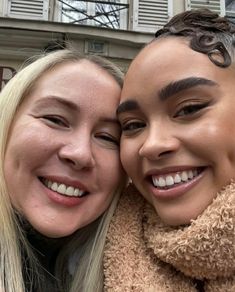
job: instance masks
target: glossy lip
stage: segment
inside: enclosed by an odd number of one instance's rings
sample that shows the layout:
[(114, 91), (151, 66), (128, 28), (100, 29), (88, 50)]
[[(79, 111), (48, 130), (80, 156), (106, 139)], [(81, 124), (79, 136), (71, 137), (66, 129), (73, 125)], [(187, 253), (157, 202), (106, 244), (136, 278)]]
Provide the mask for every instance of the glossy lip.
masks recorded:
[[(81, 197), (77, 197), (67, 196), (60, 194), (52, 190), (47, 188), (42, 182), (40, 179), (43, 176), (39, 176), (39, 180), (44, 189), (47, 196), (51, 201), (62, 206), (67, 207), (74, 207), (81, 204), (85, 199), (87, 195)], [(89, 192), (85, 186), (81, 183), (77, 181), (72, 180), (65, 177), (49, 176), (44, 177), (43, 178), (63, 184), (69, 185), (78, 188), (87, 192)]]
[(173, 168), (169, 168), (156, 171), (156, 170), (149, 171), (147, 176), (146, 178), (148, 182), (148, 184), (150, 188), (151, 193), (158, 199), (165, 200), (174, 199), (184, 195), (187, 192), (192, 188), (201, 180), (204, 175), (207, 168), (208, 167), (201, 167), (202, 170), (200, 174), (187, 182), (182, 183), (177, 185), (177, 183), (175, 186), (168, 189), (159, 189), (153, 186), (152, 182), (152, 178), (151, 177), (151, 182), (150, 184), (149, 177), (149, 176), (156, 175), (165, 175), (171, 173), (175, 173), (180, 172), (185, 170), (186, 171), (192, 169), (198, 169), (199, 167), (174, 167)]

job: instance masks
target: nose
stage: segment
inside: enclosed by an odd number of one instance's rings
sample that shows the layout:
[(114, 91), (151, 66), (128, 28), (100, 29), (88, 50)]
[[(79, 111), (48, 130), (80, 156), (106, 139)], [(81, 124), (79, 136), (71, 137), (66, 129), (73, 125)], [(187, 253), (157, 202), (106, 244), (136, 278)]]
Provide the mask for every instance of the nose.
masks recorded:
[(93, 152), (91, 139), (87, 137), (82, 136), (79, 138), (68, 141), (61, 147), (60, 148), (58, 153), (59, 159), (65, 162), (75, 169), (88, 169), (94, 167), (95, 163)]
[(150, 160), (154, 160), (164, 158), (174, 153), (179, 149), (180, 145), (180, 141), (176, 136), (172, 129), (168, 128), (170, 127), (163, 126), (157, 125), (159, 126), (153, 125), (155, 126), (150, 127), (146, 134), (144, 138), (144, 141), (139, 150), (139, 154), (141, 157), (145, 157)]

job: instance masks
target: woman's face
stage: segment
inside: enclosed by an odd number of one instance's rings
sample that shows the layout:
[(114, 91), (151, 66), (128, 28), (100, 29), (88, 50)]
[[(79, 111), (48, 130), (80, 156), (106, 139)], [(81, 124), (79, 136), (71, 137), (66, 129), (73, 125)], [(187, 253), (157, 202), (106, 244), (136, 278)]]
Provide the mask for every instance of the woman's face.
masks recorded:
[(112, 199), (113, 193), (123, 178), (123, 172), (119, 157), (119, 145), (120, 131), (116, 116), (116, 109), (119, 102), (120, 88), (114, 79), (105, 71), (87, 60), (58, 65), (52, 70), (43, 74), (30, 94), (26, 97), (17, 114), (12, 126), (6, 152), (4, 167), (7, 185), (13, 205), (31, 224), (39, 232), (49, 237), (61, 237), (69, 235), (93, 221), (106, 210)]
[(153, 206), (164, 222), (171, 225), (187, 224), (205, 210), (219, 191), (235, 177), (235, 74), (234, 67), (226, 68), (219, 68), (210, 61), (206, 55), (193, 51), (184, 39), (172, 37), (158, 40), (146, 47), (137, 57), (132, 64), (127, 74), (118, 111), (118, 115), (123, 131), (121, 139), (121, 159), (125, 169), (141, 193)]

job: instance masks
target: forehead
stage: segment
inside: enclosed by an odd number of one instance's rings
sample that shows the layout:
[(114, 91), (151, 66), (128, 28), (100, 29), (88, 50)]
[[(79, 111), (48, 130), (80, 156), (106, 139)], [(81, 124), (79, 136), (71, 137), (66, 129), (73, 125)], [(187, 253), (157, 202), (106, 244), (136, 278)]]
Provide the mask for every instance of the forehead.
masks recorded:
[(32, 89), (23, 101), (20, 107), (21, 111), (30, 107), (41, 100), (50, 100), (55, 97), (68, 102), (73, 103), (76, 107), (84, 110), (89, 109), (94, 109), (97, 114), (105, 110), (113, 114), (120, 99), (120, 87), (113, 77), (101, 67), (87, 60), (83, 60), (79, 61), (71, 61), (59, 64), (43, 74), (37, 81)]
[(212, 80), (222, 85), (233, 85), (235, 75), (232, 66), (228, 68), (221, 68), (213, 64), (209, 59), (207, 55), (192, 50), (189, 46), (187, 39), (178, 37), (167, 37), (155, 41), (143, 49), (133, 62), (130, 67), (126, 76), (122, 96), (122, 101), (126, 96), (131, 97), (135, 95), (151, 94), (157, 90), (155, 89), (160, 89), (168, 84), (185, 78), (194, 77), (204, 78)]
[[(67, 61), (60, 64), (55, 65), (54, 67), (43, 73), (41, 77), (40, 76), (36, 83), (37, 86), (44, 85), (44, 83), (48, 83), (55, 80), (57, 86), (68, 82), (69, 81), (75, 81), (79, 82), (88, 79), (92, 79), (95, 81), (103, 81), (113, 79), (114, 80), (110, 74), (102, 68), (96, 64), (86, 59), (75, 61)], [(53, 83), (50, 84), (53, 85)]]
[(172, 68), (177, 65), (178, 69), (183, 69), (186, 64), (187, 66), (193, 62), (196, 64), (200, 61), (206, 64), (211, 62), (206, 55), (197, 52), (193, 50), (189, 47), (189, 43), (187, 39), (179, 37), (166, 37), (152, 42), (143, 49), (136, 58), (131, 65), (130, 69), (136, 69), (136, 66), (141, 67), (142, 70), (155, 71), (153, 72), (165, 73), (157, 70), (172, 67)]
[(114, 78), (106, 70), (102, 68), (98, 65), (86, 59), (84, 59), (77, 61), (69, 61), (56, 65), (52, 68), (42, 74), (38, 79), (31, 90), (30, 95), (35, 95), (35, 92), (40, 93), (40, 96), (57, 95), (61, 96), (64, 98), (71, 98), (80, 99), (85, 93), (87, 97), (92, 97), (95, 95), (95, 91), (102, 92), (110, 94), (114, 88), (120, 91), (120, 87)]

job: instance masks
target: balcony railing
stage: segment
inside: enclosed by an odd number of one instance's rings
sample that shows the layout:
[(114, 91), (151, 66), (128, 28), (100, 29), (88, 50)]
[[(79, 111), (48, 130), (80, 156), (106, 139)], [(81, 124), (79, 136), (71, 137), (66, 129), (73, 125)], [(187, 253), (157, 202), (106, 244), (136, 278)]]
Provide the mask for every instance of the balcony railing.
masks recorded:
[(34, 0), (30, 1), (26, 0), (2, 0), (3, 7), (0, 7), (0, 14), (3, 9), (3, 16), (15, 18), (34, 19), (52, 21), (75, 24), (90, 25), (115, 29), (127, 29), (129, 10), (128, 0), (56, 0)]
[[(4, 0), (0, 0), (0, 16), (14, 18), (41, 20), (68, 23), (76, 25), (85, 25), (102, 27), (114, 29), (120, 29), (147, 32), (154, 32), (161, 27), (174, 15), (173, 2), (175, 6), (176, 1), (172, 0), (84, 0)], [(188, 2), (186, 9), (207, 7), (223, 15), (226, 14), (227, 17), (233, 21), (235, 17), (235, 0), (198, 1), (194, 0), (184, 0)]]
[(56, 0), (60, 3), (61, 11), (61, 21), (74, 24), (85, 24), (116, 29), (123, 28), (123, 24), (127, 22), (126, 18), (128, 16), (129, 4), (123, 3), (117, 0), (111, 1), (100, 1), (88, 0), (84, 1), (80, 0)]

